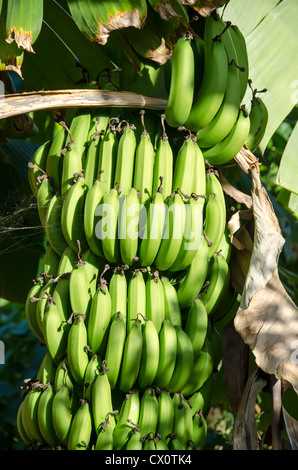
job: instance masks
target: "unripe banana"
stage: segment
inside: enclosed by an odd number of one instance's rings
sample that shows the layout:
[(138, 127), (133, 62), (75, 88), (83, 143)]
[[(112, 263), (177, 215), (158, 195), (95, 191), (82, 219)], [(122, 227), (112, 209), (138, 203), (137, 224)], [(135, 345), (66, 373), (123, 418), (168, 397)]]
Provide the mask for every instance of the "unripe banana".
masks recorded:
[(107, 287), (103, 285), (99, 285), (93, 297), (88, 318), (87, 328), (88, 336), (88, 344), (90, 348), (93, 353), (99, 352), (101, 354), (105, 350), (110, 322), (111, 316), (111, 299), (109, 291)]
[(205, 210), (204, 233), (210, 245), (209, 252), (209, 258), (217, 251), (224, 232), (226, 228), (226, 211), (225, 196), (220, 182), (216, 175), (212, 170), (206, 174), (206, 184), (207, 200)]
[(123, 355), (126, 336), (126, 323), (124, 315), (120, 312), (116, 312), (112, 317), (108, 336), (106, 349), (105, 354), (105, 358), (108, 368), (107, 375), (111, 385), (111, 389), (115, 388), (117, 383), (121, 365)]
[(183, 199), (179, 192), (175, 192), (169, 199), (164, 230), (163, 237), (159, 250), (154, 262), (154, 266), (159, 270), (164, 271), (169, 269), (176, 259), (182, 243), (185, 221), (185, 209)]
[(143, 323), (146, 316), (146, 285), (143, 273), (140, 269), (136, 269), (132, 274), (132, 276), (128, 284), (127, 312), (127, 332), (129, 332), (136, 319), (141, 323)]
[(67, 248), (68, 244), (63, 234), (61, 226), (62, 200), (61, 194), (58, 190), (53, 196), (49, 202), (47, 209), (46, 215), (45, 230), (48, 242), (57, 255), (62, 256), (63, 252)]
[(65, 146), (66, 136), (66, 132), (64, 128), (59, 124), (59, 130), (55, 135), (51, 143), (46, 161), (46, 166), (45, 170), (49, 177), (53, 187), (56, 190), (60, 189), (61, 184), (62, 170), (62, 163), (63, 157), (61, 152)]
[(247, 88), (249, 76), (249, 61), (246, 43), (245, 37), (238, 26), (233, 24), (229, 30), (237, 55), (238, 61), (237, 65), (243, 69), (243, 72), (239, 74), (239, 76), (241, 83), (241, 88), (240, 99), (242, 100), (245, 94)]
[(87, 348), (87, 329), (85, 323), (85, 316), (80, 313), (73, 313), (69, 320), (70, 321), (72, 320), (68, 336), (67, 349), (67, 356), (69, 365), (69, 369), (74, 380), (81, 386), (83, 386), (85, 373), (89, 360)]
[(137, 318), (133, 323), (130, 328), (127, 332), (124, 348), (123, 355), (123, 359), (120, 372), (119, 385), (119, 389), (125, 392), (129, 392), (132, 389), (136, 382), (139, 371), (141, 361), (143, 344), (143, 340), (142, 325), (141, 321)]
[(116, 169), (115, 170), (114, 184), (119, 183), (120, 188), (122, 195), (126, 195), (132, 186), (133, 182), (133, 176), (135, 156), (136, 149), (137, 143), (135, 133), (135, 127), (126, 123), (119, 140), (117, 155)]
[(144, 267), (151, 266), (154, 262), (161, 244), (166, 217), (166, 206), (164, 202), (163, 187), (160, 185), (156, 192), (155, 192), (147, 210), (147, 215), (144, 230), (142, 233), (141, 240), (139, 247), (139, 260), (140, 266)]
[(142, 445), (141, 434), (138, 426), (137, 426), (131, 431), (131, 435), (128, 437), (127, 442), (125, 448), (125, 450), (142, 450)]
[(87, 401), (82, 399), (79, 409), (76, 412), (73, 418), (67, 442), (67, 450), (88, 450), (91, 438), (92, 428), (92, 416), (90, 406)]
[(193, 366), (193, 356), (194, 356), (192, 344), (189, 337), (181, 327), (176, 327), (177, 339), (177, 357), (174, 371), (170, 380), (167, 387), (172, 393), (180, 392), (189, 381)]
[(137, 381), (137, 385), (140, 390), (144, 389), (143, 390), (152, 385), (158, 369), (160, 349), (158, 332), (152, 320), (147, 320), (143, 326), (143, 345), (142, 350), (141, 361)]
[(101, 365), (102, 359), (100, 358), (102, 357), (97, 354), (93, 354), (90, 359), (85, 371), (84, 379), (83, 394), (83, 398), (85, 398), (90, 404), (91, 402), (92, 398), (92, 388), (97, 376), (101, 371)]
[(202, 413), (198, 412), (194, 415), (193, 420), (193, 433), (192, 440), (198, 450), (202, 449), (205, 443), (207, 435), (208, 428), (206, 420), (203, 415)]
[(104, 195), (104, 184), (102, 180), (102, 176), (100, 173), (98, 177), (89, 188), (86, 195), (84, 207), (84, 213), (83, 217), (84, 229), (85, 234), (88, 245), (95, 255), (103, 258), (102, 242), (98, 237), (96, 231), (96, 226), (100, 219), (100, 214), (98, 217), (97, 212), (100, 212), (99, 206), (103, 203)]
[(97, 176), (97, 169), (99, 157), (99, 153), (102, 139), (102, 131), (97, 127), (102, 119), (98, 116), (93, 116), (90, 123), (89, 133), (87, 139), (85, 155), (86, 155), (84, 166), (82, 167), (84, 170), (85, 183), (88, 189), (91, 188)]
[(109, 193), (105, 196), (100, 212), (96, 214), (102, 217), (100, 221), (96, 224), (95, 231), (96, 235), (102, 242), (102, 247), (105, 259), (112, 263), (120, 263), (121, 259), (118, 235), (119, 203), (119, 195), (121, 191), (115, 187), (110, 189)]
[(92, 405), (93, 421), (95, 428), (96, 435), (98, 435), (100, 429), (102, 425), (106, 420), (109, 415), (110, 425), (114, 431), (116, 423), (115, 420), (115, 416), (111, 412), (115, 411), (113, 410), (111, 390), (111, 386), (107, 374), (107, 370), (106, 363), (104, 360), (102, 363), (102, 369), (96, 378), (93, 385), (92, 392)]
[(185, 327), (185, 331), (188, 335), (192, 343), (194, 352), (194, 358), (195, 360), (204, 344), (205, 339), (207, 334), (208, 326), (208, 315), (205, 307), (203, 302), (199, 299), (193, 301), (188, 311)]
[(188, 197), (192, 194), (193, 190), (194, 177), (196, 164), (196, 160), (197, 156), (194, 139), (191, 133), (189, 132), (179, 150), (176, 157), (173, 178), (173, 191), (177, 191), (180, 190), (182, 194)]
[(219, 308), (228, 289), (230, 281), (230, 271), (229, 266), (225, 258), (219, 253), (214, 255), (212, 259), (212, 263), (210, 268), (210, 272), (208, 278), (209, 285), (206, 286), (206, 291), (201, 293), (200, 298), (205, 307), (208, 316), (212, 317), (213, 312), (219, 307)]
[(268, 121), (268, 110), (264, 102), (261, 98), (254, 95), (252, 101), (252, 103), (249, 117), (250, 119), (250, 129), (245, 144), (252, 152), (256, 151), (264, 136)]
[[(204, 156), (202, 151), (198, 144), (197, 139), (193, 142), (196, 143), (194, 147), (196, 152), (195, 164), (192, 193), (197, 196), (204, 198), (206, 194), (206, 166)], [(204, 201), (199, 200), (202, 202)]]
[(158, 434), (155, 437), (155, 448), (157, 451), (161, 451), (162, 450), (168, 451), (168, 446), (166, 440)]
[(29, 390), (25, 396), (23, 401), (22, 412), (22, 419), (25, 431), (30, 440), (39, 443), (43, 443), (44, 441), (43, 437), (40, 431), (38, 423), (38, 406), (43, 390), (37, 382)]
[(137, 423), (139, 419), (140, 407), (140, 396), (139, 391), (136, 389), (128, 393), (122, 403), (113, 435), (113, 444), (114, 450), (119, 450), (123, 449), (127, 440), (129, 435), (134, 427), (134, 423)]
[(210, 409), (214, 390), (215, 382), (215, 375), (213, 372), (203, 384), (202, 387), (190, 396), (188, 400), (192, 407), (192, 411), (193, 415), (198, 412), (202, 411), (205, 418), (208, 414)]
[(145, 126), (144, 121), (144, 115), (145, 111), (140, 111), (143, 129), (141, 136), (136, 148), (135, 161), (133, 183), (134, 187), (140, 192), (140, 204), (146, 204), (146, 202), (152, 198), (153, 176), (154, 170), (155, 152), (154, 147), (152, 143), (151, 138)]
[(242, 148), (246, 140), (249, 133), (250, 127), (250, 118), (248, 113), (242, 105), (239, 110), (237, 118), (231, 130), (227, 136), (221, 141), (217, 143), (213, 146), (209, 148), (203, 150), (204, 158), (208, 161), (210, 165), (221, 165), (226, 163), (232, 160), (238, 153)]
[(90, 112), (86, 109), (79, 109), (76, 113), (71, 122), (68, 135), (66, 139), (62, 166), (61, 189), (61, 193), (63, 200), (73, 184), (73, 175), (81, 171), (84, 167), (86, 144), (90, 126), (91, 118)]
[(61, 360), (61, 361), (57, 367), (54, 382), (55, 389), (55, 393), (61, 388), (66, 386), (69, 390), (73, 390), (74, 388), (74, 381), (73, 377), (72, 377), (69, 369), (68, 358), (66, 357)]
[(103, 172), (102, 176), (102, 180), (104, 193), (106, 195), (109, 191), (113, 184), (115, 176), (116, 163), (117, 159), (118, 141), (117, 137), (116, 132), (110, 124), (109, 125), (103, 137), (101, 142), (99, 154), (99, 159), (98, 163), (97, 172)]
[(181, 450), (185, 451), (185, 446), (179, 438), (174, 433), (170, 436), (169, 445), (168, 443), (169, 450), (176, 450), (174, 451)]
[(161, 280), (164, 289), (165, 311), (165, 318), (169, 318), (174, 326), (182, 326), (182, 320), (180, 306), (177, 291), (175, 287), (168, 278), (162, 275)]
[(80, 259), (76, 264), (72, 271), (70, 275), (69, 284), (69, 291), (70, 299), (71, 311), (79, 313), (86, 317), (86, 323), (88, 320), (88, 316), (92, 300), (92, 295), (90, 283), (85, 263)]
[(52, 419), (52, 404), (55, 393), (53, 384), (49, 383), (45, 387), (43, 391), (39, 400), (38, 407), (38, 424), (40, 432), (43, 437), (44, 441), (51, 447), (55, 447), (58, 445), (58, 441), (56, 437)]
[(85, 269), (89, 283), (90, 293), (91, 291), (92, 297), (96, 291), (98, 278), (100, 270), (104, 269), (104, 259), (100, 258), (94, 254), (92, 250), (89, 247), (82, 255), (78, 255), (78, 262), (75, 264), (84, 264)]
[(39, 183), (39, 179), (46, 171), (46, 163), (48, 154), (51, 144), (51, 140), (49, 140), (40, 145), (32, 157), (28, 165), (28, 179), (31, 191), (36, 198)]
[(182, 443), (186, 447), (188, 441), (192, 440), (193, 434), (193, 419), (191, 409), (191, 407), (187, 401), (179, 394), (175, 393), (172, 399), (173, 401), (174, 415), (173, 432)]
[(55, 363), (58, 365), (65, 354), (67, 349), (68, 334), (69, 332), (68, 316), (70, 311), (69, 290), (69, 277), (61, 277), (58, 281), (44, 315), (44, 335), (46, 344), (49, 352)]
[(52, 278), (50, 277), (55, 277), (57, 276), (58, 268), (60, 261), (61, 257), (56, 252), (48, 242), (47, 242), (45, 254), (44, 259), (44, 270), (47, 277)]
[(142, 436), (141, 441), (142, 439), (142, 450), (147, 451), (151, 451), (151, 452), (156, 450), (155, 445), (155, 438), (154, 433), (149, 433), (146, 435)]
[(103, 424), (98, 434), (95, 445), (95, 450), (113, 450), (114, 448), (114, 434), (113, 429), (110, 424), (109, 417), (106, 420)]
[(72, 250), (78, 252), (79, 250), (77, 241), (79, 241), (82, 252), (87, 248), (87, 243), (84, 228), (84, 206), (87, 190), (84, 177), (82, 173), (78, 173), (74, 178), (74, 183), (68, 191), (63, 200), (61, 215), (61, 225), (63, 234), (65, 239)]
[(120, 211), (119, 212), (119, 240), (121, 259), (124, 264), (132, 265), (138, 253), (139, 237), (139, 220), (141, 207), (139, 193), (135, 188), (131, 188), (128, 192), (126, 196), (123, 197)]
[(54, 194), (49, 178), (45, 173), (41, 178), (37, 192), (36, 196), (37, 208), (40, 221), (45, 230), (47, 223), (47, 210), (50, 202)]
[(162, 178), (162, 196), (164, 200), (171, 195), (172, 191), (173, 173), (173, 163), (174, 157), (172, 148), (165, 130), (164, 120), (166, 115), (162, 114), (161, 119), (163, 129), (163, 133), (159, 141), (157, 146), (154, 164), (153, 185), (152, 190), (152, 194), (154, 194), (159, 190), (161, 178)]
[(128, 288), (127, 279), (125, 274), (125, 270), (126, 266), (117, 266), (114, 270), (109, 282), (109, 290), (111, 298), (111, 315), (118, 313), (116, 312), (121, 312), (124, 321), (126, 322), (127, 316), (127, 302)]
[(155, 433), (156, 431), (158, 420), (158, 402), (157, 397), (155, 391), (151, 388), (147, 388), (143, 393), (141, 398), (140, 409), (139, 423), (138, 423), (140, 431), (141, 436), (144, 436), (150, 433)]
[(213, 371), (213, 365), (212, 348), (207, 337), (203, 346), (196, 359), (194, 360), (193, 365), (188, 382), (184, 384), (181, 390), (182, 394), (187, 397), (191, 395), (201, 388), (204, 383), (209, 377)]
[(73, 392), (65, 385), (57, 390), (53, 398), (52, 407), (52, 420), (54, 429), (58, 439), (64, 446), (67, 446), (68, 438), (70, 431), (73, 416), (76, 410), (74, 407)]
[(203, 238), (201, 246), (191, 264), (185, 276), (182, 280), (177, 289), (177, 293), (180, 306), (181, 310), (185, 308), (190, 306), (193, 301), (197, 296), (201, 290), (206, 279), (207, 274), (208, 270), (209, 252), (209, 247), (207, 242), (205, 238)]
[(173, 50), (173, 53), (171, 61), (171, 77), (168, 101), (165, 111), (166, 119), (168, 124), (173, 127), (177, 127), (183, 125), (186, 121), (191, 111), (194, 95), (194, 84), (195, 66), (194, 55), (190, 40), (186, 37), (181, 37), (177, 42)]
[(22, 414), (23, 406), (23, 402), (21, 402), (18, 409), (17, 414), (17, 421), (16, 423), (18, 432), (22, 440), (26, 446), (29, 446), (31, 443), (31, 439), (27, 434), (24, 427), (23, 418), (23, 412)]
[(60, 259), (60, 260), (57, 272), (57, 277), (71, 272), (77, 261), (78, 257), (77, 253), (74, 251), (68, 246), (64, 251)]
[[(172, 376), (175, 369), (177, 354), (177, 336), (175, 328), (171, 320), (166, 318), (163, 323), (159, 335), (160, 350), (158, 367), (156, 375), (154, 379), (154, 384), (161, 389), (166, 388)], [(161, 433), (164, 438), (165, 436)]]
[(146, 319), (152, 321), (156, 329), (158, 334), (165, 318), (165, 298), (164, 287), (162, 282), (158, 275), (157, 275), (153, 274), (149, 276), (146, 282)]
[(40, 342), (44, 343), (44, 336), (42, 331), (39, 326), (37, 318), (37, 302), (40, 297), (41, 292), (44, 286), (44, 279), (39, 279), (41, 280), (35, 282), (28, 292), (27, 297), (25, 301), (25, 316), (29, 326), (31, 330)]
[(49, 383), (54, 383), (57, 367), (48, 351), (47, 351), (44, 356), (40, 365), (36, 378), (40, 383), (45, 385)]
[(174, 410), (173, 401), (171, 396), (168, 390), (165, 389), (160, 391), (158, 395), (158, 421), (156, 429), (157, 432), (165, 441), (168, 445), (169, 439), (169, 435), (173, 433), (174, 415)]

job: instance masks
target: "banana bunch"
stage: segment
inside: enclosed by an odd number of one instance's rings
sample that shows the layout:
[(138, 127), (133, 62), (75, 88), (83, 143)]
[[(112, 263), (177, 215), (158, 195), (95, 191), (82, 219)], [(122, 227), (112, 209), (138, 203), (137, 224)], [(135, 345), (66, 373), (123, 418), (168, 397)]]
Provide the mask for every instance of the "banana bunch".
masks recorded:
[(260, 97), (253, 97), (253, 105), (250, 109), (246, 109), (243, 100), (250, 82), (249, 77), (249, 63), (245, 39), (238, 26), (222, 20), (217, 13), (209, 15), (206, 19), (202, 37), (189, 36), (178, 39), (172, 55), (169, 82), (169, 94), (165, 114), (168, 125), (175, 128), (184, 126), (196, 135), (197, 140), (205, 159), (212, 165), (223, 165), (233, 159), (244, 145), (256, 149), (264, 135), (267, 123), (266, 106)]

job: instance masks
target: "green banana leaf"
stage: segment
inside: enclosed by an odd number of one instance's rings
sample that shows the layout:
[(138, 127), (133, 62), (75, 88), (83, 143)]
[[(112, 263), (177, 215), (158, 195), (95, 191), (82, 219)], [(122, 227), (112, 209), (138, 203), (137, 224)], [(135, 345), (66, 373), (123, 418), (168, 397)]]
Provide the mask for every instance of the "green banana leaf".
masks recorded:
[(24, 49), (30, 52), (34, 52), (32, 45), (39, 35), (41, 29), (43, 14), (43, 0), (7, 0), (6, 31), (7, 29), (7, 42), (11, 43), (15, 41), (17, 45), (20, 49)]
[(87, 0), (68, 0), (69, 9), (80, 31), (90, 40), (103, 45), (107, 43), (111, 31), (131, 27), (141, 29), (147, 16), (147, 4), (146, 0), (118, 0), (114, 1), (108, 0)]
[(0, 71), (12, 71), (16, 72), (21, 77), (21, 67), (23, 62), (24, 52), (23, 50), (20, 50), (16, 42), (10, 43), (7, 42), (6, 21), (7, 6), (5, 2), (2, 9), (1, 7), (0, 22)]
[[(298, 137), (298, 124), (296, 124), (290, 136), (281, 159), (280, 161), (278, 173), (276, 179), (276, 184), (281, 186), (291, 192), (296, 193), (297, 198), (298, 200), (298, 183), (297, 179), (298, 171), (298, 161), (297, 157)], [(292, 200), (291, 207), (296, 199), (296, 198), (293, 194)]]
[[(295, 104), (295, 91), (292, 87), (297, 84), (298, 70), (297, 48), (298, 34), (297, 22), (298, 12), (298, 2), (294, 0), (283, 0), (279, 2), (275, 0), (268, 0), (260, 2), (256, 0), (234, 0), (227, 6), (223, 12), (224, 19), (238, 25), (246, 38), (250, 70), (250, 77), (254, 89), (262, 90), (266, 88), (267, 92), (261, 95), (268, 109), (269, 115), (267, 128), (259, 148), (264, 151), (270, 139), (276, 130), (292, 110)], [(248, 87), (248, 91), (243, 102), (250, 107), (251, 91)]]

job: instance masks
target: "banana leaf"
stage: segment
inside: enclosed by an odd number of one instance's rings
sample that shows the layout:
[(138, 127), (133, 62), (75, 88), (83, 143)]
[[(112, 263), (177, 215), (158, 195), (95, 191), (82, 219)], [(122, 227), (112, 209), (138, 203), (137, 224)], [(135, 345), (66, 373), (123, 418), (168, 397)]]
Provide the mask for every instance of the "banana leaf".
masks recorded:
[(5, 2), (2, 9), (1, 7), (0, 22), (0, 71), (13, 71), (22, 77), (21, 68), (23, 61), (24, 55), (24, 51), (20, 50), (16, 42), (10, 43), (7, 42), (6, 21), (7, 6)]
[(111, 31), (131, 27), (141, 29), (146, 19), (147, 13), (147, 4), (146, 0), (116, 0), (118, 1), (104, 0), (99, 1), (97, 0), (68, 0), (69, 9), (80, 31), (90, 40), (102, 45), (107, 43)]
[[(297, 43), (298, 39), (297, 19), (298, 15), (298, 4), (296, 0), (284, 0), (280, 2), (276, 0), (267, 0), (263, 2), (256, 0), (245, 1), (241, 0), (235, 0), (230, 3), (223, 12), (225, 20), (229, 20), (238, 25), (246, 38), (250, 69), (250, 77), (254, 89), (262, 90), (266, 88), (267, 92), (261, 95), (267, 107), (269, 115), (267, 129), (260, 145), (260, 151), (264, 151), (271, 137), (279, 126), (289, 114), (297, 102), (295, 99), (297, 94), (294, 87), (297, 83), (298, 71)], [(249, 87), (243, 102), (249, 107), (251, 98), (251, 91)]]
[[(279, 167), (276, 179), (276, 184), (291, 192), (296, 193), (296, 198), (293, 194), (291, 206), (292, 206), (294, 201), (298, 199), (298, 180), (297, 182), (298, 168), (297, 150), (298, 142), (298, 124), (296, 124), (290, 136), (280, 161)], [(296, 210), (298, 209), (296, 201)]]
[(223, 6), (227, 4), (230, 0), (180, 0), (183, 5), (189, 6), (195, 9), (201, 16), (206, 17), (214, 10)]
[(18, 47), (26, 50), (30, 52), (34, 52), (32, 45), (39, 35), (41, 29), (43, 14), (43, 0), (7, 0), (6, 31), (7, 29), (7, 42), (11, 43), (15, 41)]
[(185, 24), (188, 20), (188, 15), (187, 10), (182, 4), (179, 0), (148, 0), (151, 6), (160, 16), (165, 21), (169, 20), (173, 18), (177, 18)]

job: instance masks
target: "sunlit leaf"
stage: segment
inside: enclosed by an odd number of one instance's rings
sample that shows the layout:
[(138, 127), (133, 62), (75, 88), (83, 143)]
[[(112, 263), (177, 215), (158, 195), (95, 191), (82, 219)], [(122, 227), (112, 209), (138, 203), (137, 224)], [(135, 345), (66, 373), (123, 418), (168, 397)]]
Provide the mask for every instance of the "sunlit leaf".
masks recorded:
[(26, 50), (30, 52), (34, 52), (32, 45), (39, 35), (41, 29), (43, 14), (43, 0), (7, 0), (7, 14), (6, 19), (7, 41), (10, 43), (15, 41), (18, 47)]
[(277, 184), (290, 191), (298, 194), (298, 182), (297, 178), (298, 172), (298, 161), (297, 157), (298, 139), (298, 124), (296, 124), (288, 141), (280, 162), (279, 168), (276, 180), (276, 184)]

